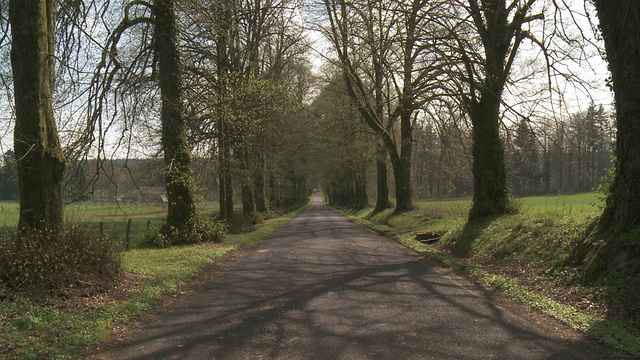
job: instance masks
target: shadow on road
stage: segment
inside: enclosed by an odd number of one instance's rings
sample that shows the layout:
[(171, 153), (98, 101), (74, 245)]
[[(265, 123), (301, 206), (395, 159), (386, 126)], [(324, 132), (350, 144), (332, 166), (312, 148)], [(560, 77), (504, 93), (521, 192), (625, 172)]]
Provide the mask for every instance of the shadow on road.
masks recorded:
[(438, 272), (419, 259), (376, 235), (348, 221), (320, 204), (316, 203), (255, 248), (245, 257), (207, 283), (187, 300), (142, 329), (132, 340), (121, 342), (111, 355), (115, 359), (459, 359), (577, 359), (604, 358), (591, 344), (562, 339), (553, 328), (530, 323), (528, 319), (494, 304), (491, 297)]

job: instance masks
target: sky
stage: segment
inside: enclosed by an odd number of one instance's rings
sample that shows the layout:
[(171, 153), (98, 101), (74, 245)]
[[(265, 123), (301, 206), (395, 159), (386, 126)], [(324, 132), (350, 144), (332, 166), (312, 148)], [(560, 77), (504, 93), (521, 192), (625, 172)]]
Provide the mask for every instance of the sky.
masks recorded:
[[(554, 92), (540, 91), (548, 84), (549, 78), (543, 74), (539, 74), (533, 79), (529, 79), (509, 88), (505, 97), (506, 102), (515, 106), (524, 98), (535, 96), (540, 98), (534, 105), (526, 104), (519, 107), (519, 111), (544, 116), (568, 117), (572, 113), (585, 109), (592, 102), (603, 105), (611, 111), (612, 95), (605, 82), (609, 75), (606, 63), (598, 52), (602, 47), (602, 43), (595, 39), (593, 31), (596, 25), (595, 13), (584, 0), (558, 0), (560, 4), (564, 4), (575, 11), (571, 16), (566, 10), (555, 14), (556, 19), (547, 19), (544, 26), (557, 19), (576, 24), (582, 35), (592, 46), (580, 55), (580, 61), (562, 61), (556, 64), (558, 68), (566, 72), (574, 74), (576, 78), (588, 81), (592, 87), (587, 89), (564, 81), (561, 76), (556, 76), (551, 79), (558, 91)], [(0, 98), (0, 155), (13, 147), (12, 140), (13, 115), (7, 94), (3, 94)], [(317, 31), (309, 30), (308, 34), (313, 46), (309, 54), (315, 72), (319, 73), (329, 53), (330, 46)], [(540, 66), (540, 57), (539, 50), (534, 46), (523, 46), (519, 56), (521, 69), (514, 69), (514, 74), (525, 71), (529, 61), (534, 58)], [(0, 53), (3, 63), (8, 64), (7, 43), (0, 47)], [(59, 111), (61, 125), (68, 119), (61, 118), (70, 111)], [(539, 4), (549, 3), (540, 0)], [(541, 35), (544, 30), (538, 29)], [(63, 127), (61, 134), (65, 134)]]

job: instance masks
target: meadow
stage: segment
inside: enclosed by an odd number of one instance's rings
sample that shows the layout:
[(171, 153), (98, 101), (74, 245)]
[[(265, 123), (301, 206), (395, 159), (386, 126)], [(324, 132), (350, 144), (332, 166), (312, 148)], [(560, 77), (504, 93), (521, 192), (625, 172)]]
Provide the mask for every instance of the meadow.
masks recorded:
[[(597, 192), (590, 192), (586, 193), (549, 195), (521, 197), (514, 198), (519, 204), (521, 212), (526, 213), (567, 214), (573, 214), (596, 213), (600, 212), (603, 205), (602, 194)], [(436, 210), (440, 213), (461, 216), (466, 216), (471, 206), (471, 199), (451, 199), (449, 200), (418, 200), (414, 202), (415, 207), (421, 210)]]
[[(127, 237), (127, 225), (131, 218), (131, 228), (129, 234), (130, 247), (134, 248), (140, 246), (146, 238), (158, 231), (165, 221), (167, 213), (167, 206), (157, 205), (123, 204), (119, 205), (111, 203), (76, 203), (65, 206), (65, 216), (68, 221), (85, 225), (95, 230), (97, 234), (100, 230), (101, 222), (105, 236), (109, 236), (114, 242), (118, 242), (124, 245)], [(19, 205), (14, 202), (0, 202), (0, 228), (11, 229), (17, 225), (19, 216)], [(218, 208), (210, 204), (200, 204), (196, 210), (200, 216), (214, 213)]]

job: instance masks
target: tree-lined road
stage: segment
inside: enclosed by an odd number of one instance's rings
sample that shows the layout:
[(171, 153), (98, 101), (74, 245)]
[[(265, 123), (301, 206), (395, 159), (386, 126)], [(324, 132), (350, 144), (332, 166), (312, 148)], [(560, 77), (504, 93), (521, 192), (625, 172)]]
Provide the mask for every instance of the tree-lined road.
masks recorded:
[(214, 275), (186, 299), (138, 331), (130, 339), (117, 343), (106, 358), (119, 359), (599, 359), (606, 356), (592, 345), (576, 340), (577, 336), (562, 337), (568, 330), (554, 331), (553, 320), (536, 324), (529, 313), (511, 309), (507, 302), (494, 300), (491, 296), (431, 266), (390, 241), (353, 223), (322, 205), (317, 197), (311, 206), (241, 258)]

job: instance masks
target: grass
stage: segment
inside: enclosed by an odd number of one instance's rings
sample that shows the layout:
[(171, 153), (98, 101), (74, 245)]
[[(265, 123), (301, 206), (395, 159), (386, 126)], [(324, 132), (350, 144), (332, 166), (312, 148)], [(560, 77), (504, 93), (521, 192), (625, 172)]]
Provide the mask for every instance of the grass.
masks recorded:
[[(382, 233), (388, 234), (415, 251), (444, 264), (458, 269), (486, 286), (499, 290), (515, 300), (523, 302), (570, 325), (599, 341), (631, 355), (640, 357), (639, 324), (623, 324), (624, 315), (614, 319), (606, 319), (597, 311), (585, 312), (576, 308), (572, 301), (562, 302), (557, 290), (567, 289), (593, 300), (609, 303), (610, 311), (612, 299), (633, 311), (633, 307), (638, 305), (638, 291), (630, 281), (618, 283), (611, 282), (590, 288), (581, 287), (577, 264), (572, 263), (575, 249), (586, 237), (590, 226), (602, 211), (602, 202), (597, 193), (529, 197), (518, 199), (522, 210), (517, 215), (505, 216), (467, 224), (466, 218), (471, 202), (467, 199), (440, 201), (416, 201), (414, 211), (398, 214), (388, 210), (375, 214), (369, 209), (347, 213), (351, 218)], [(447, 231), (437, 246), (427, 246), (415, 240), (416, 232), (440, 232)]]
[(189, 284), (197, 274), (210, 266), (224, 262), (233, 251), (254, 245), (293, 217), (297, 212), (269, 220), (258, 226), (253, 233), (231, 235), (221, 243), (164, 248), (137, 248), (123, 253), (123, 265), (127, 275), (120, 286), (127, 288), (112, 296), (98, 295), (81, 301), (77, 299), (37, 303), (25, 298), (0, 299), (0, 359), (40, 359), (44, 358), (59, 359), (77, 357), (84, 348), (107, 339), (115, 328), (124, 326), (150, 309), (168, 295)]
[[(139, 247), (149, 235), (155, 233), (162, 226), (167, 214), (166, 206), (160, 205), (141, 205), (91, 204), (77, 203), (65, 206), (65, 215), (68, 220), (78, 223), (86, 224), (98, 230), (102, 222), (105, 234), (114, 241), (124, 245), (126, 238), (127, 222), (131, 218), (130, 243), (131, 248)], [(0, 202), (0, 228), (11, 228), (17, 226), (19, 215), (19, 205), (14, 202)], [(199, 205), (197, 209), (199, 214), (212, 214), (215, 210), (212, 206)]]

